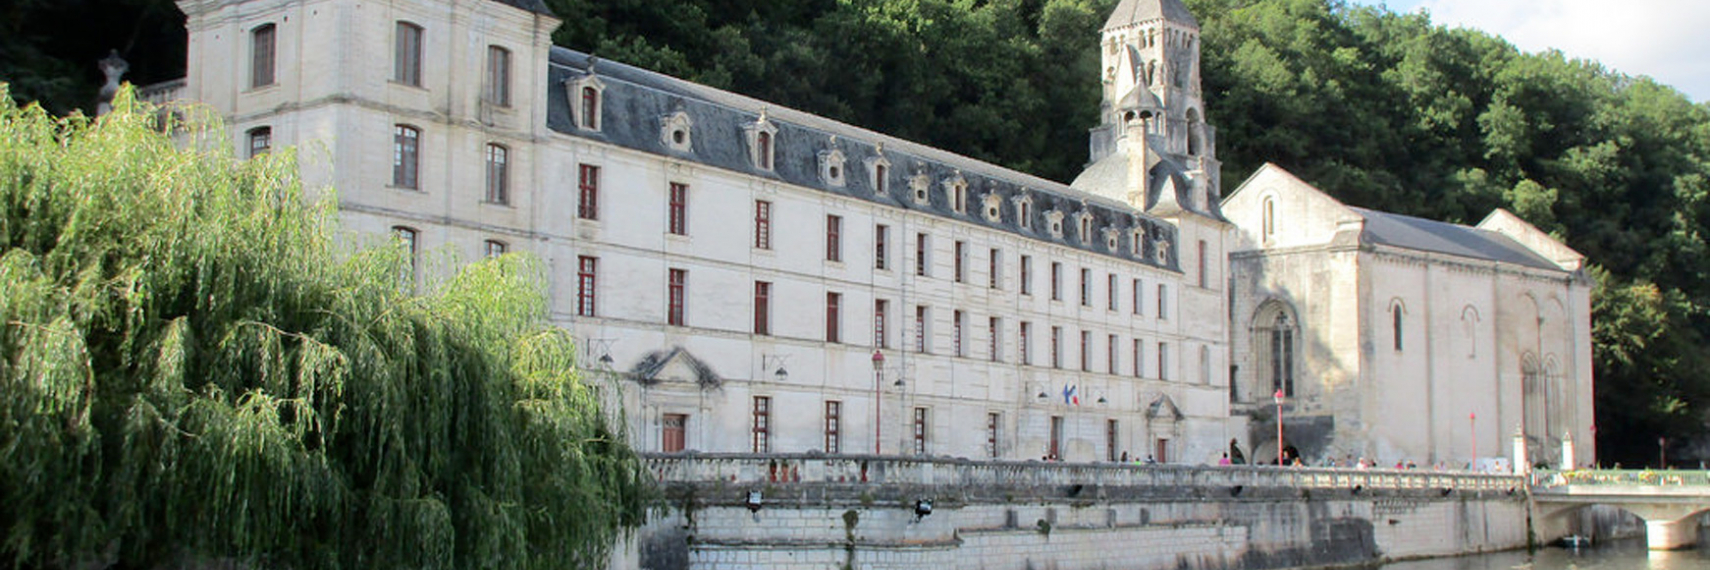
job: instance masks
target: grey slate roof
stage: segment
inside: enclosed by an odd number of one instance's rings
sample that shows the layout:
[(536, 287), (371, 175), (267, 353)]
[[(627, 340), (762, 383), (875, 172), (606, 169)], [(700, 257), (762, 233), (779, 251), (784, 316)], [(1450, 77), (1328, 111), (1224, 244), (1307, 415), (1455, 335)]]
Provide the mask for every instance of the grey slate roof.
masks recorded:
[(1190, 26), (1197, 29), (1199, 26), (1196, 19), (1180, 0), (1122, 0), (1104, 24), (1104, 29), (1120, 27), (1161, 19)]
[(492, 0), (494, 1), (528, 11), (549, 16), (557, 17), (546, 5), (543, 0)]
[[(776, 180), (845, 197), (919, 211), (1179, 272), (1175, 226), (1114, 200), (1070, 189), (1066, 185), (821, 117), (616, 62), (598, 60), (592, 73), (605, 85), (599, 133), (577, 129), (563, 82), (587, 76), (590, 56), (558, 46), (551, 51), (548, 82), (548, 127), (556, 132)], [(756, 169), (749, 158), (743, 127), (755, 121), (763, 110), (777, 129), (773, 171)], [(660, 136), (662, 118), (679, 110), (691, 117), (691, 153), (668, 150)], [(1069, 216), (1084, 209), (1093, 215), (1094, 236), (1083, 244), (1067, 218), (1061, 239), (1049, 234), (1046, 213), (1055, 209)], [(818, 152), (836, 147), (846, 158), (844, 187), (836, 187), (820, 181)], [(878, 155), (878, 144), (891, 165), (885, 195), (876, 194), (864, 163), (867, 159)], [(967, 181), (968, 211), (954, 212), (942, 188), (943, 181), (959, 175)], [(916, 203), (907, 180), (917, 174), (925, 174), (931, 182), (929, 204)], [(1002, 218), (994, 223), (982, 215), (984, 195), (996, 192), (1002, 199)], [(1014, 198), (1024, 194), (1032, 198), (1030, 230), (1016, 221)], [(1101, 231), (1108, 226), (1122, 229), (1116, 251), (1107, 250)], [(1132, 255), (1131, 229), (1143, 229), (1140, 255)], [(1161, 265), (1156, 250), (1163, 243), (1170, 247)]]
[(1548, 270), (1563, 271), (1561, 267), (1506, 236), (1495, 231), (1354, 207), (1348, 208), (1364, 218), (1364, 242), (1422, 251), (1441, 253), (1476, 259), (1507, 263)]

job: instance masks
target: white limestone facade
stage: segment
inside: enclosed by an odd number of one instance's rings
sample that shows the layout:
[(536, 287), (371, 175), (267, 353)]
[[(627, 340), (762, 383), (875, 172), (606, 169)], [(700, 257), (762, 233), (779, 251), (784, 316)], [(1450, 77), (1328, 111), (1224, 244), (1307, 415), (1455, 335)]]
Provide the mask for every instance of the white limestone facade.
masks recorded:
[(1594, 462), (1589, 281), (1582, 256), (1506, 211), (1497, 210), (1474, 228), (1346, 206), (1275, 165), (1265, 165), (1223, 202), (1224, 212), (1238, 227), (1239, 243), (1231, 255), (1234, 412), (1251, 418), (1251, 438), (1260, 444), (1257, 458), (1276, 456), (1274, 394), (1282, 390), (1285, 444), (1312, 461), (1366, 457), (1386, 466), (1399, 461), (1464, 466), (1474, 458), (1508, 457), (1515, 433), (1523, 434), (1531, 461), (1560, 466), (1565, 441), (1572, 441), (1574, 464)]
[[(179, 0), (190, 34), (185, 98), (208, 104), (224, 117), (239, 150), (297, 146), (306, 186), (335, 190), (346, 225), (364, 235), (409, 241), (425, 287), (459, 265), (492, 253), (529, 252), (545, 260), (553, 318), (581, 341), (586, 371), (617, 391), (634, 446), (651, 451), (882, 453), (1088, 461), (1152, 455), (1166, 462), (1211, 463), (1242, 426), (1229, 414), (1226, 250), (1211, 132), (1199, 119), (1197, 74), (1152, 89), (1166, 101), (1192, 101), (1124, 119), (1125, 102), (1107, 99), (1107, 120), (1124, 125), (1099, 157), (1133, 176), (1086, 176), (1071, 187), (815, 116), (551, 46), (550, 33), (560, 23), (536, 0)], [(1174, 39), (1132, 51), (1197, 62), (1197, 26), (1175, 0), (1151, 1), (1153, 10), (1124, 3), (1105, 31), (1111, 46), (1144, 41), (1131, 30), (1170, 28)]]

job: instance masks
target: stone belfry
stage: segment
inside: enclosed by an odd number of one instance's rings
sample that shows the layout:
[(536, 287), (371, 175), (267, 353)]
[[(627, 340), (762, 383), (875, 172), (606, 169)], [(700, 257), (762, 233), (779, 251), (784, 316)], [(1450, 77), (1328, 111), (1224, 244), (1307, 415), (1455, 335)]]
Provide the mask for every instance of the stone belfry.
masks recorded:
[(1090, 166), (1074, 184), (1078, 189), (1119, 199), (1147, 212), (1168, 213), (1176, 207), (1218, 218), (1216, 203), (1219, 197), (1214, 131), (1205, 124), (1199, 68), (1200, 54), (1199, 25), (1180, 0), (1122, 0), (1103, 26), (1100, 48), (1102, 96), (1100, 124), (1090, 132)]

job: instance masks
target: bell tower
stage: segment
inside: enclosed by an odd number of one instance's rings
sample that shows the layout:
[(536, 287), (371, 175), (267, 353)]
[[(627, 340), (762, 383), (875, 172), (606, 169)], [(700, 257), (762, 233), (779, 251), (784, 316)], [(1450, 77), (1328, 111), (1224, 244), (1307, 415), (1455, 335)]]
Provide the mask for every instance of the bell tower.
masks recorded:
[(1200, 53), (1199, 24), (1180, 0), (1122, 0), (1103, 26), (1101, 43), (1102, 97), (1100, 126), (1092, 130), (1091, 157), (1092, 163), (1116, 150), (1117, 140), (1150, 134), (1157, 142), (1147, 145), (1151, 151), (1172, 159), (1195, 171), (1200, 157), (1214, 157), (1212, 141), (1203, 121), (1203, 102), (1199, 69)]

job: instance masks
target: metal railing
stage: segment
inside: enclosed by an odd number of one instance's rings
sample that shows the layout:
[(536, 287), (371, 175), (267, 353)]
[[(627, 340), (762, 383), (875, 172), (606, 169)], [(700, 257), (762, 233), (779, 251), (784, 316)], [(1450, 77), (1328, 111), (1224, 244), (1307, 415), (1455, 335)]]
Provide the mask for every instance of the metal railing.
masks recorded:
[(1030, 461), (977, 461), (964, 459), (858, 455), (832, 456), (813, 454), (731, 454), (690, 453), (684, 454), (642, 454), (647, 469), (660, 482), (756, 484), (821, 483), (966, 486), (971, 485), (1038, 486), (1061, 485), (1096, 485), (1114, 487), (1266, 487), (1395, 490), (1451, 489), (1465, 491), (1513, 491), (1527, 483), (1523, 476), (1425, 470), (1362, 469), (1242, 466), (1137, 465), (1113, 463), (1069, 463)]

